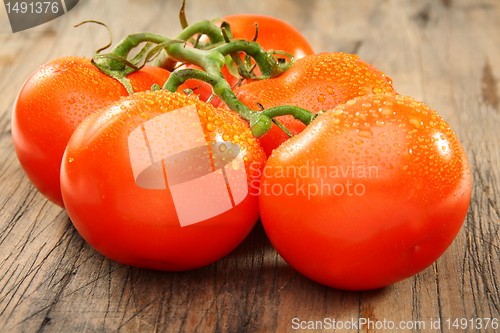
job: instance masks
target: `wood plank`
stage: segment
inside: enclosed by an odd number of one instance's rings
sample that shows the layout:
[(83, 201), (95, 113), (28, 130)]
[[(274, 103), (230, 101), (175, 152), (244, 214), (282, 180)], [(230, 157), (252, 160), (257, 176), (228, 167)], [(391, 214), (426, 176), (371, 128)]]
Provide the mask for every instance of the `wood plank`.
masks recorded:
[[(92, 249), (75, 230), (64, 211), (46, 201), (30, 184), (16, 159), (10, 135), (10, 113), (17, 92), (26, 78), (41, 64), (51, 59), (67, 55), (91, 56), (94, 50), (107, 43), (108, 35), (104, 28), (93, 25), (71, 28), (77, 23), (90, 19), (105, 22), (113, 32), (115, 42), (132, 32), (149, 31), (172, 36), (180, 31), (177, 14), (181, 1), (82, 0), (73, 11), (51, 22), (16, 34), (10, 33), (4, 11), (0, 10), (0, 151), (0, 310), (0, 332), (278, 332), (293, 331), (292, 319), (320, 321), (326, 318), (349, 322), (363, 317), (375, 321), (423, 321), (426, 329), (408, 329), (403, 332), (428, 332), (431, 320), (441, 320), (441, 332), (460, 332), (464, 330), (444, 327), (447, 319), (500, 318), (500, 243), (499, 239), (500, 131), (499, 89), (500, 65), (500, 3), (494, 0), (397, 1), (393, 0), (334, 1), (324, 0), (187, 1), (188, 22), (243, 12), (276, 16), (294, 25), (310, 40), (316, 51), (341, 51), (358, 54), (391, 77), (400, 93), (423, 101), (441, 114), (457, 133), (468, 153), (474, 178), (473, 200), (462, 231), (447, 252), (434, 264), (420, 274), (384, 289), (364, 292), (348, 292), (325, 287), (302, 276), (286, 264), (272, 247), (260, 223), (233, 253), (208, 267), (181, 273), (162, 272), (129, 267), (109, 260)], [(383, 332), (392, 330), (373, 330), (366, 327), (344, 331)], [(492, 327), (476, 331), (494, 332)]]

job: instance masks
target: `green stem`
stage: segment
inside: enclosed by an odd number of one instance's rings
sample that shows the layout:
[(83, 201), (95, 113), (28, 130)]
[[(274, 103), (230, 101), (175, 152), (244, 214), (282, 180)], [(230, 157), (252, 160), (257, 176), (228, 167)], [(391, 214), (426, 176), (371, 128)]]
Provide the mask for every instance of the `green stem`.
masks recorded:
[(190, 63), (198, 66), (202, 68), (207, 72), (218, 77), (224, 77), (220, 70), (225, 64), (225, 58), (221, 53), (210, 50), (203, 50), (187, 47), (183, 45), (179, 44), (173, 44), (166, 47), (165, 49), (170, 59), (174, 60), (174, 61)]
[(261, 112), (270, 118), (274, 118), (279, 116), (288, 115), (293, 115), (295, 119), (299, 120), (306, 125), (309, 125), (315, 117), (313, 113), (305, 109), (299, 107), (287, 105), (282, 105), (270, 108)]
[(260, 44), (254, 42), (250, 42), (243, 40), (234, 40), (229, 43), (223, 44), (213, 49), (212, 50), (220, 53), (224, 55), (228, 55), (233, 53), (244, 52), (250, 56), (254, 59), (262, 74), (262, 78), (267, 78), (276, 77), (282, 74), (288, 68), (284, 68), (268, 53), (261, 48)]
[[(111, 52), (116, 55), (126, 58), (132, 49), (136, 47), (143, 42), (151, 42), (156, 44), (160, 44), (171, 40), (170, 38), (162, 36), (157, 34), (149, 33), (139, 33), (137, 34), (132, 34), (123, 39)], [(110, 61), (108, 65), (110, 70), (122, 70), (126, 67), (123, 63), (115, 61)]]
[(127, 57), (131, 49), (138, 46), (141, 42), (150, 42), (158, 44), (168, 41), (169, 39), (160, 35), (148, 33), (141, 33), (130, 35), (124, 39), (108, 54), (97, 54), (92, 61), (103, 73), (118, 80), (126, 89), (129, 94), (133, 94), (134, 92), (131, 83), (127, 77), (127, 75), (139, 69), (136, 65), (128, 61)]
[(221, 29), (209, 21), (202, 21), (184, 29), (176, 40), (152, 33), (140, 33), (130, 35), (124, 39), (114, 48), (109, 56), (100, 55), (94, 59), (98, 67), (107, 74), (121, 81), (127, 87), (128, 83), (126, 75), (138, 69), (134, 63), (130, 63), (127, 59), (129, 52), (143, 42), (150, 42), (156, 44), (161, 44), (150, 52), (155, 54), (160, 49), (164, 50), (168, 61), (173, 62), (191, 63), (204, 69), (204, 71), (193, 69), (178, 70), (173, 72), (165, 84), (164, 89), (175, 92), (181, 84), (190, 79), (200, 80), (211, 85), (214, 93), (232, 110), (237, 112), (243, 119), (249, 122), (252, 133), (256, 137), (261, 137), (271, 129), (273, 117), (289, 114), (307, 125), (314, 119), (314, 115), (309, 111), (293, 106), (279, 106), (259, 112), (250, 109), (237, 98), (229, 84), (224, 78), (221, 69), (226, 63), (225, 55), (239, 56), (239, 52), (243, 52), (254, 59), (262, 74), (261, 78), (271, 78), (280, 75), (292, 65), (293, 57), (289, 56), (290, 62), (281, 63), (273, 57), (274, 52), (265, 52), (258, 43), (241, 40), (233, 40), (209, 49), (199, 49), (187, 46), (182, 42), (198, 34), (206, 34), (215, 43), (225, 42)]
[(163, 88), (170, 91), (175, 92), (180, 85), (190, 79), (196, 79), (207, 83), (211, 85), (215, 94), (232, 110), (236, 112), (245, 120), (249, 122), (252, 133), (256, 137), (261, 137), (271, 129), (273, 117), (290, 114), (308, 126), (314, 118), (314, 114), (307, 110), (294, 106), (278, 106), (260, 112), (252, 110), (239, 100), (236, 96), (226, 80), (201, 70), (191, 69), (184, 69), (172, 73)]
[(226, 80), (204, 71), (195, 69), (185, 69), (173, 72), (165, 84), (163, 88), (173, 92), (177, 91), (178, 87), (189, 79), (195, 79), (207, 83), (211, 85), (214, 93), (232, 110), (237, 112), (242, 118), (250, 122), (256, 112), (249, 108), (238, 99)]
[(291, 138), (293, 135), (287, 128), (276, 119), (272, 118), (273, 123), (277, 126)]
[(191, 38), (196, 35), (207, 35), (211, 43), (216, 43), (223, 42), (224, 40), (223, 36), (219, 27), (207, 20), (206, 20), (191, 25), (185, 28), (176, 38), (187, 41)]
[[(203, 50), (187, 47), (183, 44), (178, 43), (169, 45), (165, 47), (165, 52), (167, 56), (157, 62), (163, 62), (162, 68), (168, 62), (171, 68), (172, 62), (188, 62), (199, 66), (213, 75), (219, 75), (220, 69), (225, 64), (225, 60), (223, 56), (240, 52), (244, 52), (254, 58), (262, 74), (262, 78), (269, 78), (279, 76), (290, 67), (292, 61), (287, 64), (282, 64), (276, 61), (272, 54), (263, 50), (258, 43), (241, 40), (236, 40), (222, 44), (210, 50)], [(172, 41), (172, 39), (157, 34), (149, 33), (132, 34), (123, 39), (110, 53), (126, 59), (131, 50), (143, 42), (148, 42), (160, 44)], [(220, 28), (209, 21), (203, 21), (194, 24), (183, 30), (176, 39), (185, 41), (197, 34), (206, 34), (210, 39), (212, 43), (219, 43), (224, 42), (224, 37)], [(138, 69), (129, 67), (122, 61), (118, 61), (115, 59), (104, 59), (98, 62), (99, 68), (106, 68), (109, 72), (126, 71), (125, 75), (130, 73)]]
[[(220, 28), (216, 26), (216, 25), (209, 21), (205, 20), (194, 24), (187, 27), (178, 35), (176, 39), (187, 41), (196, 35), (206, 35), (210, 39), (210, 43), (213, 44), (224, 42), (224, 39), (221, 32)], [(164, 68), (171, 71), (176, 65), (176, 61), (171, 59), (167, 51), (163, 49), (155, 60), (154, 65), (158, 67)]]

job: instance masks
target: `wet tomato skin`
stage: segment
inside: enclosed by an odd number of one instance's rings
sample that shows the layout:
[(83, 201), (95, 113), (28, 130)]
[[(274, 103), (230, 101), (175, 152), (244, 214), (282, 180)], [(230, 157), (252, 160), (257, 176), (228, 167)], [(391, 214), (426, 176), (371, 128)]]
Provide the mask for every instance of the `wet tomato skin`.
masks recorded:
[(260, 208), (262, 223), (271, 242), (283, 258), (294, 268), (309, 278), (331, 287), (348, 290), (364, 290), (384, 287), (416, 274), (426, 268), (441, 256), (454, 240), (465, 219), (471, 197), (471, 175), (465, 152), (453, 131), (436, 112), (408, 97), (389, 95), (369, 95), (352, 100), (327, 112), (319, 117), (300, 134), (286, 142), (274, 151), (266, 163), (261, 182)]
[[(116, 80), (104, 74), (86, 58), (80, 57), (63, 57), (51, 61), (38, 68), (25, 82), (18, 95), (13, 109), (12, 120), (12, 135), (15, 149), (22, 167), (30, 180), (39, 191), (51, 201), (60, 206), (64, 206), (60, 192), (59, 175), (62, 156), (67, 143), (72, 133), (80, 122), (92, 113), (97, 111), (124, 96), (128, 95), (126, 89)], [(160, 68), (147, 66), (138, 71), (128, 75), (135, 91), (149, 90), (154, 83), (163, 84), (169, 76), (169, 72)]]
[[(294, 65), (279, 77), (272, 79), (252, 82), (235, 89), (236, 96), (249, 107), (255, 110), (261, 110), (261, 107), (268, 108), (280, 105), (294, 105), (316, 113), (322, 110), (329, 110), (354, 98), (366, 95), (374, 94), (395, 93), (391, 80), (385, 74), (361, 59), (356, 55), (335, 52), (310, 55), (296, 61)], [(270, 131), (259, 140), (268, 157), (273, 150), (289, 138), (287, 134), (274, 124)], [(304, 124), (288, 115), (277, 118), (294, 136), (306, 128)]]
[[(156, 117), (187, 106), (196, 106), (206, 141), (238, 144), (241, 148), (248, 183), (258, 181), (257, 175), (263, 167), (266, 158), (257, 140), (252, 136), (247, 123), (234, 113), (223, 109), (216, 109), (211, 105), (201, 101), (194, 95), (189, 96), (162, 90), (154, 92), (140, 92), (122, 99), (83, 121), (71, 137), (64, 155), (61, 172), (61, 188), (67, 212), (76, 228), (85, 240), (100, 253), (111, 259), (131, 266), (170, 271), (182, 271), (198, 268), (212, 263), (230, 253), (248, 234), (258, 219), (258, 198), (250, 189), (243, 201), (222, 213), (192, 225), (181, 226), (170, 188), (162, 189), (149, 189), (138, 186), (134, 178), (130, 149), (128, 142), (130, 133)], [(182, 140), (184, 129), (180, 128), (176, 134)], [(194, 200), (190, 209), (199, 210)], [(187, 131), (192, 124), (186, 120), (185, 125)], [(157, 135), (165, 135), (160, 130)]]

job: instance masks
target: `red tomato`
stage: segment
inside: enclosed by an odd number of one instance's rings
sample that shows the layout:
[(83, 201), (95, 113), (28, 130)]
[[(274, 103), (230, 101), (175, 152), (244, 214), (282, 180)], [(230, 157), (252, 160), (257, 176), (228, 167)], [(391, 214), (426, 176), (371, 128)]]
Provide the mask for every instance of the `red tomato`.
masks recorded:
[[(12, 121), (12, 136), (18, 158), (28, 177), (37, 189), (52, 202), (63, 207), (59, 181), (59, 173), (62, 156), (67, 143), (72, 133), (79, 123), (90, 114), (128, 94), (124, 87), (116, 80), (102, 73), (98, 68), (91, 64), (90, 59), (79, 57), (64, 57), (48, 62), (36, 70), (25, 82), (19, 93), (13, 110)], [(168, 71), (154, 67), (146, 67), (128, 76), (135, 91), (148, 90), (155, 83), (162, 85), (170, 75)]]
[[(76, 228), (87, 242), (105, 256), (128, 265), (161, 270), (176, 271), (187, 270), (207, 265), (228, 254), (246, 237), (258, 219), (258, 196), (249, 192), (249, 181), (258, 182), (256, 176), (264, 166), (265, 156), (256, 139), (252, 136), (247, 123), (235, 114), (200, 101), (197, 97), (162, 90), (154, 92), (144, 92), (125, 98), (86, 119), (76, 130), (68, 144), (63, 160), (61, 174), (61, 188), (67, 211)], [(230, 154), (221, 157), (217, 152)], [(239, 150), (232, 151), (236, 145)]]
[[(236, 96), (249, 107), (255, 110), (260, 110), (260, 106), (267, 108), (282, 105), (292, 105), (304, 108), (316, 113), (322, 110), (328, 110), (353, 98), (369, 94), (376, 94), (389, 92), (394, 93), (391, 80), (371, 65), (363, 61), (356, 55), (341, 53), (322, 53), (315, 55), (308, 56), (297, 61), (294, 66), (277, 78), (249, 83), (234, 90)], [(290, 138), (274, 124), (270, 131), (259, 140), (268, 157), (273, 150)], [(304, 124), (290, 116), (282, 116), (276, 118), (295, 135), (299, 133), (305, 128)]]
[(258, 23), (258, 36), (257, 41), (264, 50), (281, 50), (291, 54), (298, 59), (315, 53), (309, 43), (296, 28), (285, 22), (277, 18), (264, 15), (250, 14), (237, 14), (224, 17), (223, 20), (230, 24), (231, 30), (233, 34), (233, 38), (238, 39), (253, 40), (256, 31), (255, 24)]
[(471, 176), (465, 152), (455, 134), (437, 113), (426, 106), (407, 97), (388, 95), (370, 95), (358, 98), (327, 112), (319, 117), (301, 133), (277, 148), (268, 160), (261, 181), (260, 206), (262, 223), (270, 240), (281, 256), (294, 268), (309, 278), (331, 287), (349, 290), (366, 290), (387, 286), (418, 273), (438, 259), (452, 242), (460, 229), (468, 209), (471, 192)]
[[(310, 55), (315, 54), (310, 44), (298, 30), (289, 24), (279, 19), (269, 16), (253, 14), (237, 14), (224, 17), (223, 20), (230, 24), (231, 29), (234, 39), (238, 39), (253, 40), (256, 32), (255, 23), (258, 23), (258, 39), (256, 40), (264, 50), (278, 50), (286, 52), (294, 56), (295, 60)], [(185, 83), (203, 100), (207, 100), (212, 93), (212, 88), (208, 85), (195, 80), (190, 80)], [(238, 80), (229, 71), (227, 67), (223, 67), (222, 71), (230, 86), (234, 86)], [(214, 105), (218, 106), (222, 103), (217, 97), (214, 101)], [(259, 75), (258, 67), (254, 71)]]

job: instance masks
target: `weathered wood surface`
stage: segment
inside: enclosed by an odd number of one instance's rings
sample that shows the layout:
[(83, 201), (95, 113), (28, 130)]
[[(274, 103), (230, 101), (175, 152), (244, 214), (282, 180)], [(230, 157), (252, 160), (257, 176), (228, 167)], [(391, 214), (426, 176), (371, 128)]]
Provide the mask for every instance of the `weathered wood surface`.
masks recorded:
[[(457, 239), (443, 256), (429, 268), (416, 276), (384, 289), (366, 292), (347, 292), (328, 288), (313, 282), (293, 270), (276, 254), (259, 225), (233, 253), (213, 265), (190, 272), (172, 273), (132, 268), (110, 261), (95, 251), (79, 236), (64, 211), (45, 200), (29, 183), (16, 159), (10, 134), (10, 112), (17, 92), (26, 78), (41, 64), (53, 58), (68, 55), (91, 56), (94, 50), (108, 42), (107, 32), (99, 26), (71, 27), (81, 21), (91, 19), (107, 22), (117, 40), (130, 33), (146, 30), (172, 36), (180, 30), (177, 15), (181, 1), (83, 0), (73, 11), (47, 24), (16, 34), (11, 34), (4, 8), (0, 9), (0, 221), (0, 332), (277, 332), (293, 331), (292, 319), (311, 320), (335, 319), (339, 321), (366, 318), (376, 321), (424, 321), (426, 329), (391, 330), (401, 332), (460, 332), (465, 330), (446, 327), (446, 319), (500, 318), (500, 243), (499, 239), (500, 171), (500, 105), (498, 81), (500, 77), (500, 2), (495, 0), (440, 0), (410, 1), (384, 0), (374, 1), (287, 0), (217, 1), (188, 0), (187, 9), (189, 22), (237, 13), (266, 13), (280, 18), (294, 25), (310, 40), (316, 51), (342, 51), (355, 53), (385, 72), (393, 79), (399, 92), (425, 102), (442, 115), (457, 133), (468, 153), (474, 177), (474, 190), (469, 214)], [(361, 329), (339, 330), (349, 332), (386, 332), (365, 326)], [(430, 330), (430, 319), (441, 319), (441, 330)], [(476, 331), (495, 332), (491, 327)]]

